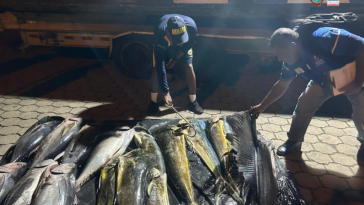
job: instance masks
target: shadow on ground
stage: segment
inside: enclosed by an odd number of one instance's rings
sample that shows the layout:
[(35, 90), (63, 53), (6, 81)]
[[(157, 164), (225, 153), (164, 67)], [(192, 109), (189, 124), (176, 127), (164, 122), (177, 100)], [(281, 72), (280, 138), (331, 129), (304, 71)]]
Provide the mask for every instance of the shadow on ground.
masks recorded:
[(311, 167), (302, 159), (302, 152), (296, 151), (284, 158), (287, 167), (294, 175), (301, 188), (301, 191), (308, 204), (314, 204), (312, 200), (329, 205), (345, 205), (364, 204), (364, 185), (362, 184), (364, 176), (364, 168), (358, 168), (357, 173), (352, 176), (348, 176), (334, 171), (323, 169), (319, 169)]

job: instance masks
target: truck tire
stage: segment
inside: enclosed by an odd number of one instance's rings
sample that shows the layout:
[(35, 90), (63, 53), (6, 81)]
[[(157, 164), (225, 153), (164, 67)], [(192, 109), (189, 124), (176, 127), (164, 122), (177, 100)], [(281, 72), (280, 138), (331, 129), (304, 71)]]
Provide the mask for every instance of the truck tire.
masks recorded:
[(128, 35), (130, 36), (121, 37), (115, 40), (115, 44), (113, 51), (113, 58), (117, 67), (121, 73), (127, 77), (135, 79), (149, 79), (151, 75), (152, 67), (152, 63), (153, 61), (151, 37), (142, 35)]

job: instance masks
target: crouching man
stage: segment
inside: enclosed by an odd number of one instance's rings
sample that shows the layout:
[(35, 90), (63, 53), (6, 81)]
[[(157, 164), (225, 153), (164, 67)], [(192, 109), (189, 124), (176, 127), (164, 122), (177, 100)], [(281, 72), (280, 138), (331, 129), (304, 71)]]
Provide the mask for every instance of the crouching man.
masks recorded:
[[(192, 52), (192, 48), (194, 44), (197, 33), (197, 28), (195, 22), (189, 17), (177, 14), (169, 14), (163, 16), (159, 21), (157, 26), (155, 28), (154, 34), (153, 57), (153, 67), (154, 67), (151, 78), (152, 89), (151, 90), (151, 101), (147, 109), (147, 114), (156, 114), (159, 110), (159, 105), (157, 101), (159, 87), (163, 93), (165, 104), (172, 105), (172, 99), (169, 92), (169, 87), (167, 82), (166, 69), (176, 68), (184, 70), (184, 77), (188, 86), (190, 103), (189, 104), (189, 110), (197, 114), (202, 114), (204, 110), (198, 103), (196, 99), (196, 80), (192, 62), (193, 57)], [(165, 61), (167, 56), (169, 56), (169, 62)]]

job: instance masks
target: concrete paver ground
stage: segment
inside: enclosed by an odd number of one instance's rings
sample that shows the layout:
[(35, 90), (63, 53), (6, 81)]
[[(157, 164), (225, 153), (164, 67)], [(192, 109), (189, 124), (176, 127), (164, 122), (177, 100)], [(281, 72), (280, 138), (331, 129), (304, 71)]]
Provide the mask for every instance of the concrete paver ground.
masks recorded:
[[(177, 115), (165, 107), (161, 107), (161, 111), (155, 116), (148, 116), (144, 113), (149, 103), (150, 95), (148, 89), (149, 81), (129, 79), (121, 74), (116, 68), (113, 62), (108, 60), (99, 61), (90, 54), (65, 55), (49, 47), (35, 47), (29, 48), (26, 54), (12, 50), (9, 43), (16, 38), (6, 32), (1, 35), (0, 44), (1, 49), (0, 68), (0, 155), (3, 155), (6, 151), (31, 125), (44, 116), (56, 115), (65, 117), (74, 116), (80, 116), (102, 121), (109, 120), (116, 120), (156, 118), (177, 118)], [(360, 144), (355, 137), (357, 133), (354, 125), (350, 118), (351, 108), (345, 98), (339, 96), (327, 102), (316, 114), (311, 123), (306, 135), (301, 152), (297, 152), (285, 157), (280, 157), (297, 179), (304, 197), (308, 204), (364, 204), (364, 171), (356, 164), (356, 153)], [(267, 72), (263, 74), (254, 74), (258, 71), (257, 63), (252, 56), (250, 63), (239, 68), (240, 76), (233, 84), (228, 86), (221, 83), (202, 103), (206, 113), (200, 115), (196, 115), (187, 111), (188, 93), (183, 92), (173, 98), (175, 105), (184, 117), (208, 117), (231, 114), (237, 111), (246, 110), (262, 100), (279, 76), (279, 72)], [(266, 137), (273, 141), (276, 147), (285, 141), (291, 120), (291, 114), (300, 93), (305, 88), (306, 82), (298, 77), (284, 96), (270, 107), (257, 119), (257, 129)], [(178, 79), (169, 83), (172, 93), (185, 87), (184, 83)], [(197, 90), (203, 93), (203, 86)], [(85, 49), (79, 51), (84, 53)]]

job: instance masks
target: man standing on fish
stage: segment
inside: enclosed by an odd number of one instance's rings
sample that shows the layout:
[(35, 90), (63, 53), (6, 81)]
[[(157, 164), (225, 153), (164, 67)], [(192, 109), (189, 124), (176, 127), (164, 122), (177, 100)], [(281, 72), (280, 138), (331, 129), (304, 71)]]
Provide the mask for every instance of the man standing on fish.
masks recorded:
[[(147, 109), (147, 114), (156, 114), (159, 110), (159, 105), (157, 101), (158, 92), (159, 88), (163, 92), (165, 104), (172, 105), (172, 99), (169, 92), (169, 88), (166, 75), (166, 68), (170, 69), (178, 66), (179, 68), (184, 70), (184, 79), (185, 79), (189, 89), (189, 95), (190, 103), (188, 104), (189, 110), (197, 114), (202, 114), (204, 110), (198, 103), (196, 99), (196, 80), (192, 62), (193, 57), (192, 52), (192, 48), (194, 44), (197, 33), (197, 27), (193, 19), (187, 16), (176, 14), (169, 14), (162, 16), (155, 28), (154, 34), (153, 55), (153, 67), (154, 67), (151, 78), (151, 101)], [(169, 60), (166, 64), (166, 56), (169, 56)]]
[[(254, 108), (252, 114), (257, 116), (261, 113), (271, 104), (280, 98), (285, 92), (293, 80), (298, 74), (310, 81), (305, 89), (302, 93), (299, 98), (293, 114), (291, 126), (287, 134), (289, 139), (277, 149), (277, 155), (286, 155), (296, 150), (300, 150), (307, 129), (310, 122), (316, 111), (325, 101), (335, 95), (334, 92), (336, 87), (332, 85), (331, 75), (330, 71), (336, 70), (350, 66), (354, 66), (355, 72), (355, 80), (336, 90), (340, 93), (345, 94), (352, 105), (353, 112), (352, 117), (358, 132), (357, 139), (362, 143), (357, 154), (357, 161), (360, 166), (364, 166), (364, 89), (362, 88), (364, 80), (364, 38), (342, 29), (327, 27), (321, 27), (309, 34), (307, 36), (312, 38), (312, 42), (301, 43), (306, 35), (299, 35), (297, 32), (287, 28), (281, 28), (275, 31), (271, 38), (270, 45), (279, 61), (284, 61), (280, 78), (274, 85), (271, 90), (261, 103), (253, 107)], [(343, 72), (339, 75), (344, 75)]]

